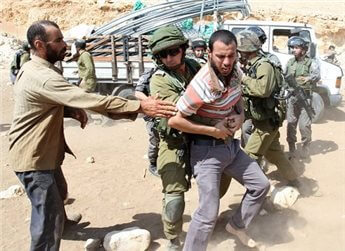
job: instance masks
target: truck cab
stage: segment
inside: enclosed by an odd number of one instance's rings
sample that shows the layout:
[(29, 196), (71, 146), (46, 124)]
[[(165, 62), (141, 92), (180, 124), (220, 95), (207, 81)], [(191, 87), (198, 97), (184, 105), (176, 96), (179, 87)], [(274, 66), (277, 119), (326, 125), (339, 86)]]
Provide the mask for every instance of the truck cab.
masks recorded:
[(288, 39), (293, 35), (297, 35), (302, 37), (310, 42), (308, 54), (312, 58), (316, 60), (319, 64), (321, 72), (321, 80), (318, 82), (313, 95), (313, 107), (316, 113), (314, 118), (314, 122), (321, 118), (324, 112), (325, 106), (337, 106), (341, 103), (342, 97), (340, 90), (343, 73), (342, 69), (338, 66), (322, 60), (317, 49), (317, 41), (314, 29), (310, 25), (298, 23), (278, 22), (268, 21), (246, 20), (237, 21), (230, 20), (223, 22), (222, 29), (229, 30), (236, 34), (238, 32), (250, 26), (259, 26), (266, 32), (267, 40), (263, 46), (263, 50), (277, 56), (281, 62), (284, 70), (288, 61), (293, 56), (288, 49), (287, 44)]

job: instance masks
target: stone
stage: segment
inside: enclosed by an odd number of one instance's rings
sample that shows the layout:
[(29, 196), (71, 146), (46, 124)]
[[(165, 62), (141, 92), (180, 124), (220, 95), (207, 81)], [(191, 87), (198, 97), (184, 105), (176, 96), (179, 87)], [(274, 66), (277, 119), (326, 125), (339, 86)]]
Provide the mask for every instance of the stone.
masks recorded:
[(95, 251), (99, 249), (101, 242), (101, 240), (99, 239), (87, 239), (87, 241), (86, 241), (84, 246), (85, 250), (86, 251)]
[(24, 188), (19, 185), (11, 185), (7, 190), (3, 191), (0, 192), (0, 199), (4, 199), (16, 197), (23, 195), (25, 192)]
[(132, 228), (127, 228), (120, 231), (113, 231), (107, 234), (104, 239), (103, 246), (106, 251), (129, 251), (127, 250), (136, 251), (143, 251), (147, 250), (150, 244), (151, 240), (151, 235), (149, 231), (144, 229), (141, 229), (137, 227), (130, 227)]
[(86, 158), (86, 162), (91, 164), (94, 163), (95, 163), (95, 161), (94, 157), (90, 156)]
[(296, 188), (289, 186), (282, 186), (284, 187), (274, 188), (273, 190), (270, 197), (271, 201), (275, 207), (275, 208), (280, 209), (290, 208), (297, 200), (300, 194)]

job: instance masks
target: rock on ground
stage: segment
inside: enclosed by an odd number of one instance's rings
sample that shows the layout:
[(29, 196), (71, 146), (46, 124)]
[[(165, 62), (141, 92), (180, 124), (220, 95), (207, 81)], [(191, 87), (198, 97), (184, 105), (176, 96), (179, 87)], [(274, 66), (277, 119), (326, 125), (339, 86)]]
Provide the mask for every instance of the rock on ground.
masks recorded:
[(136, 251), (145, 251), (149, 247), (151, 240), (151, 236), (150, 232), (144, 229), (141, 229), (137, 227), (130, 227), (132, 228), (127, 228), (120, 231), (113, 231), (109, 233), (105, 236), (103, 246), (106, 251), (129, 251), (127, 250)]

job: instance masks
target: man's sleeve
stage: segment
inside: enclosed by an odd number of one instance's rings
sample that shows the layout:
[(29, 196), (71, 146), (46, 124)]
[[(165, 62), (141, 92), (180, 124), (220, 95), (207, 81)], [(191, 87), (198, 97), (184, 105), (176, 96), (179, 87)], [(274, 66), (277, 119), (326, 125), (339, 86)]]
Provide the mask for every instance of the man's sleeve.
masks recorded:
[(252, 78), (248, 76), (244, 76), (242, 80), (243, 84), (244, 84), (243, 89), (244, 94), (245, 94), (256, 97), (264, 98), (269, 97), (274, 90), (275, 86), (275, 75), (273, 67), (268, 63), (264, 62), (257, 68), (256, 78)]
[(104, 96), (85, 92), (84, 90), (65, 81), (63, 77), (60, 78), (56, 77), (56, 78), (47, 80), (44, 85), (40, 93), (41, 96), (47, 99), (46, 101), (49, 102), (71, 107), (77, 108), (86, 109), (96, 112), (115, 119), (127, 118), (130, 119), (135, 119), (137, 111), (140, 107), (140, 101), (132, 100), (128, 100), (120, 97), (108, 96)]

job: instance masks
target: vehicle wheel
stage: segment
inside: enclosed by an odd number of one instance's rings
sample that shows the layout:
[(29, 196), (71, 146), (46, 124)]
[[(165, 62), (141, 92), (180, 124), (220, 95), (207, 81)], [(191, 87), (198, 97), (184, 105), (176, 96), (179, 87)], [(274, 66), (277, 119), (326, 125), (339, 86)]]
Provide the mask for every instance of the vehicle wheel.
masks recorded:
[(315, 114), (312, 121), (314, 123), (318, 122), (323, 116), (325, 108), (325, 106), (324, 102), (322, 98), (318, 93), (314, 92), (313, 91), (312, 106), (314, 108)]
[(120, 88), (115, 88), (112, 93), (112, 96), (117, 96), (131, 100), (136, 100), (136, 99), (133, 89), (130, 87), (118, 87)]
[[(133, 89), (130, 87), (125, 86), (121, 86), (119, 87), (114, 89), (111, 94), (112, 96), (116, 96), (124, 98), (131, 100), (136, 100)], [(114, 125), (115, 121), (105, 116), (102, 116), (102, 126), (109, 126)]]

